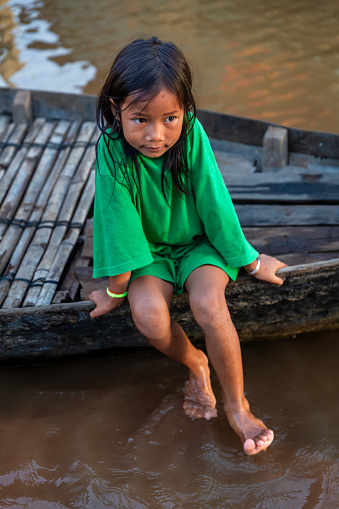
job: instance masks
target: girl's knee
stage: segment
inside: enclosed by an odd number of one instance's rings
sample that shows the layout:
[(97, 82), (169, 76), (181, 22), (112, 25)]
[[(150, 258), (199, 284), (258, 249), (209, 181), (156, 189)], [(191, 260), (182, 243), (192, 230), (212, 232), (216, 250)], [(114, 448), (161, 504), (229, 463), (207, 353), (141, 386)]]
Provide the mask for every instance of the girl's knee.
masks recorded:
[(140, 332), (150, 339), (154, 339), (162, 337), (167, 334), (170, 326), (170, 317), (168, 308), (166, 302), (155, 299), (147, 299), (147, 298), (131, 304), (131, 309), (134, 322)]
[(222, 327), (230, 318), (225, 298), (224, 293), (212, 288), (202, 294), (198, 293), (190, 296), (190, 306), (196, 321), (203, 329), (206, 327)]

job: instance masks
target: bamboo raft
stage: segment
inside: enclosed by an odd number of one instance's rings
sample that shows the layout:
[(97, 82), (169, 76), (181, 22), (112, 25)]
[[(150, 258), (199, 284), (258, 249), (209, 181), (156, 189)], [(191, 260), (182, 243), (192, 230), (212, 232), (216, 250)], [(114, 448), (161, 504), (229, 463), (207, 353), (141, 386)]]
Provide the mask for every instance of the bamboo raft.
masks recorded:
[[(95, 122), (95, 97), (89, 96), (6, 89), (1, 89), (0, 99), (0, 363), (53, 359), (104, 350), (119, 346), (145, 346), (147, 342), (134, 327), (128, 305), (93, 321), (88, 317), (94, 303), (84, 300), (93, 288), (106, 287), (106, 280), (92, 280), (92, 211), (94, 195), (95, 144), (98, 134)], [(249, 278), (244, 274), (227, 288), (226, 296), (233, 319), (242, 341), (288, 337), (303, 332), (339, 328), (339, 135), (310, 132), (270, 125), (263, 122), (199, 110), (198, 116), (205, 127), (221, 171), (230, 192), (246, 237), (259, 251), (276, 256), (290, 265), (279, 272), (285, 283), (281, 288)], [(201, 331), (194, 321), (189, 309), (187, 294), (173, 298), (172, 315), (181, 323), (192, 340), (201, 341)]]

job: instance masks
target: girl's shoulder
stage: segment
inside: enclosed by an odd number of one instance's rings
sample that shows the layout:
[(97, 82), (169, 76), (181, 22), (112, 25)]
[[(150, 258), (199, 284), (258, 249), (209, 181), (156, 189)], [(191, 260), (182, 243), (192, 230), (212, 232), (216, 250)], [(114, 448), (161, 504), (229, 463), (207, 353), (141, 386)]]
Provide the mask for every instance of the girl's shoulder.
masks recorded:
[(101, 133), (98, 140), (96, 150), (96, 164), (98, 172), (102, 175), (109, 175), (117, 177), (121, 171), (124, 173), (126, 166), (126, 161), (121, 140), (115, 135), (112, 136), (109, 128), (105, 133)]

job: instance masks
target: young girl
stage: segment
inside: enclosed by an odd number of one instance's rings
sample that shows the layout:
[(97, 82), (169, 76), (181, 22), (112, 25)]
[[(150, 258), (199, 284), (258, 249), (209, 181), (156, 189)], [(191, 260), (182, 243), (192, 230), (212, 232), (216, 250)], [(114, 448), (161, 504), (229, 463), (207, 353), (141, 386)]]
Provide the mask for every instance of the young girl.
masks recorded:
[(97, 290), (88, 297), (97, 305), (91, 314), (92, 318), (105, 314), (123, 304), (127, 296), (136, 326), (156, 348), (171, 358), (187, 366), (189, 370), (184, 406), (185, 413), (193, 418), (216, 418), (216, 401), (211, 385), (207, 356), (191, 344), (182, 328), (170, 318), (170, 302), (173, 295), (187, 290), (192, 313), (205, 335), (208, 356), (217, 374), (224, 393), (224, 407), (231, 426), (241, 438), (245, 453), (252, 455), (266, 449), (273, 441), (273, 432), (251, 413), (248, 402), (244, 395), (242, 363), (239, 340), (225, 302), (225, 289), (229, 279), (235, 280), (240, 266), (256, 278), (280, 285), (282, 281), (274, 272), (285, 265), (274, 258), (259, 253), (245, 240), (229, 195), (217, 166), (207, 137), (196, 116), (190, 69), (181, 51), (172, 43), (164, 43), (154, 37), (136, 40), (121, 50), (114, 62), (98, 99), (97, 118), (101, 133), (97, 148), (96, 194), (94, 212), (94, 277), (110, 276), (107, 291)]

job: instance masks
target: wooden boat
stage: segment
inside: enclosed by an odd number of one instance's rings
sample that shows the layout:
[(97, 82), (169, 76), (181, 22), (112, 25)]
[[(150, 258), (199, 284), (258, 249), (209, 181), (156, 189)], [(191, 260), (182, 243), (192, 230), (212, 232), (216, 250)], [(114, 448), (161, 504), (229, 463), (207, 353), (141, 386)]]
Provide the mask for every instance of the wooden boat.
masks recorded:
[[(0, 95), (0, 305), (0, 362), (8, 363), (61, 358), (119, 347), (148, 345), (133, 324), (128, 305), (93, 321), (88, 315), (94, 303), (83, 300), (93, 287), (106, 286), (106, 281), (92, 280), (91, 216), (94, 191), (94, 162), (97, 133), (95, 123), (95, 97), (90, 96), (7, 89), (2, 89)], [(226, 289), (226, 296), (233, 319), (242, 341), (288, 337), (304, 332), (339, 328), (339, 135), (272, 126), (264, 122), (199, 110), (198, 116), (206, 130), (248, 240), (261, 252), (274, 255), (288, 263), (289, 267), (278, 271), (285, 283), (280, 287), (262, 282), (243, 274)], [(202, 341), (202, 335), (189, 310), (187, 294), (173, 298), (172, 316), (181, 323), (193, 341)]]

